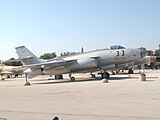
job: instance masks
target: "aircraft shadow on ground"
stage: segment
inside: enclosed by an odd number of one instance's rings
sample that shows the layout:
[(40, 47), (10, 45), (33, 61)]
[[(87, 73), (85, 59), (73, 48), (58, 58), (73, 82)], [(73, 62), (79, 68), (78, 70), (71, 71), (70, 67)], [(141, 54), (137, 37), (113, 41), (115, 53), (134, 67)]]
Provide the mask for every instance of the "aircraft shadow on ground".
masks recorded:
[(125, 80), (128, 79), (126, 80), (130, 79), (134, 79), (130, 77), (110, 77), (109, 81), (110, 80)]
[[(83, 82), (96, 81), (100, 81), (100, 79), (96, 79), (98, 78), (94, 79), (80, 79), (82, 80), (78, 79), (74, 81), (69, 81), (71, 80), (67, 79), (62, 80), (64, 79), (54, 80), (50, 80), (46, 79), (48, 80), (43, 80), (43, 82), (35, 83), (32, 84), (51, 84), (64, 83), (72, 83)], [(36, 80), (35, 79), (35, 81), (36, 81)]]
[[(101, 81), (102, 80), (101, 77), (96, 77), (95, 79), (93, 78), (87, 79), (83, 79), (77, 78), (77, 80), (73, 81), (75, 82), (68, 80), (70, 79), (63, 79), (65, 80), (61, 79), (57, 80), (52, 79), (54, 80), (43, 79), (37, 80), (39, 79), (35, 80), (31, 80), (34, 81), (42, 81), (38, 83), (32, 83), (35, 84), (50, 84), (65, 83), (73, 83), (82, 82), (97, 81)], [(111, 78), (107, 80), (111, 81), (110, 80), (112, 81), (115, 80), (125, 80), (132, 79), (134, 78), (126, 77), (109, 77)]]

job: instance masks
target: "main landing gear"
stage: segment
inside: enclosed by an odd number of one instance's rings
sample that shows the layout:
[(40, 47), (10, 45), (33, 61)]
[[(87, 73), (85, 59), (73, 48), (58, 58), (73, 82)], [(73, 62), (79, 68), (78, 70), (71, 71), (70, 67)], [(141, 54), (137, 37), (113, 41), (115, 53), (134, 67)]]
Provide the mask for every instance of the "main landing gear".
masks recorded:
[(108, 72), (104, 71), (103, 71), (101, 75), (101, 79), (109, 79), (110, 78), (110, 74)]
[(102, 83), (109, 83), (108, 79), (110, 78), (110, 74), (104, 70), (103, 70), (101, 75)]
[(69, 75), (70, 79), (72, 82), (75, 81), (75, 77), (72, 76), (72, 72), (70, 72)]
[(128, 72), (128, 74), (133, 74), (133, 69), (129, 69)]
[(96, 78), (96, 75), (94, 73), (93, 75), (91, 71), (90, 76), (91, 74), (91, 78)]
[(63, 79), (63, 75), (62, 74), (60, 75), (55, 75), (55, 79)]

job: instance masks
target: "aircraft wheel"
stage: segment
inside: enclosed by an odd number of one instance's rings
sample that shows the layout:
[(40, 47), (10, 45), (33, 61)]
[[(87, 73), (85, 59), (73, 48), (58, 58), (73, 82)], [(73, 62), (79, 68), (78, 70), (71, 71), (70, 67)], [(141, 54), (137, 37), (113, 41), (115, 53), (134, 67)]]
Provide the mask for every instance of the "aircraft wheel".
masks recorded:
[(112, 75), (115, 75), (115, 73), (116, 72), (112, 71)]
[(55, 75), (55, 79), (63, 79), (63, 75)]
[(101, 78), (104, 79), (109, 79), (110, 78), (110, 74), (108, 72), (104, 72), (103, 74), (102, 72)]
[(91, 75), (92, 78), (96, 78), (96, 75), (94, 74)]
[(133, 70), (131, 69), (129, 69), (128, 74), (133, 74)]
[(58, 75), (55, 75), (55, 79), (58, 79)]
[(75, 77), (71, 77), (71, 80), (72, 82), (75, 81)]
[(59, 75), (59, 79), (63, 79), (63, 75)]
[(9, 75), (7, 75), (7, 78), (11, 78), (11, 76)]
[(120, 71), (118, 70), (116, 70), (116, 74), (119, 74)]

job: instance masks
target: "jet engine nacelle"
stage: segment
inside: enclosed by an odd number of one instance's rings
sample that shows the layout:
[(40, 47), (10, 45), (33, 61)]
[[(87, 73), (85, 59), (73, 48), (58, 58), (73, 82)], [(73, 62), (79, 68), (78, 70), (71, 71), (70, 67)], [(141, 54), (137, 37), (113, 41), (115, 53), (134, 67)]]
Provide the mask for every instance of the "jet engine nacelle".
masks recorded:
[(76, 70), (91, 69), (97, 67), (97, 62), (95, 58), (88, 58), (90, 59), (86, 58), (88, 59), (82, 59), (76, 60), (78, 61), (74, 63), (71, 67), (71, 68), (73, 71)]
[(28, 75), (28, 78), (32, 78), (38, 75), (44, 75), (45, 74), (44, 67), (45, 66), (39, 66), (41, 67), (36, 67), (28, 68), (24, 71), (25, 72), (23, 73)]

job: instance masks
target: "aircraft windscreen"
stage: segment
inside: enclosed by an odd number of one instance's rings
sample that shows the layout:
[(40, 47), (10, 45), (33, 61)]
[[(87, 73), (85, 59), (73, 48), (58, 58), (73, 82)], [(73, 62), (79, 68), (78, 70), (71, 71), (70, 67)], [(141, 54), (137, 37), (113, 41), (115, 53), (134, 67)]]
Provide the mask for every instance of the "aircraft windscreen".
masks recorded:
[(125, 49), (125, 47), (118, 45), (113, 45), (115, 46), (110, 46), (111, 51), (112, 50), (119, 49)]

